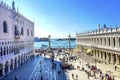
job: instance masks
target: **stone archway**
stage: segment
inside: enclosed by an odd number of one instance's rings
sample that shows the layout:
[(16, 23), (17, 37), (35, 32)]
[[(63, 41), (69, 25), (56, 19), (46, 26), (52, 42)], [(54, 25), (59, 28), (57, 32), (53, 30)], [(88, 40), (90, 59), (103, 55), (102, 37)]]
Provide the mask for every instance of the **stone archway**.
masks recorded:
[(100, 54), (97, 50), (98, 58), (100, 57)]
[(13, 62), (13, 59), (11, 59), (10, 68), (10, 70), (13, 70), (13, 64), (14, 66)]
[(113, 64), (115, 64), (117, 60), (116, 59), (116, 54), (113, 54)]
[(106, 52), (104, 52), (104, 57), (106, 61), (107, 56)]
[(10, 62), (6, 61), (5, 66), (5, 74), (9, 73), (8, 72), (9, 63)]
[(2, 72), (3, 67), (2, 63), (1, 65), (0, 63), (0, 77), (2, 77), (3, 71)]
[(29, 56), (28, 57), (29, 51), (26, 55), (26, 60), (27, 60)]
[(24, 60), (23, 55), (23, 53), (21, 56), (21, 65), (24, 61), (23, 58)]
[(117, 60), (118, 58), (118, 63), (120, 66), (120, 56), (119, 54)]
[(18, 65), (20, 65), (20, 54), (18, 57)]
[(24, 53), (24, 61), (26, 61), (26, 57)]
[(111, 61), (111, 55), (112, 54), (108, 53), (108, 63), (112, 62)]
[(17, 57), (15, 57), (14, 64), (14, 68), (17, 68)]

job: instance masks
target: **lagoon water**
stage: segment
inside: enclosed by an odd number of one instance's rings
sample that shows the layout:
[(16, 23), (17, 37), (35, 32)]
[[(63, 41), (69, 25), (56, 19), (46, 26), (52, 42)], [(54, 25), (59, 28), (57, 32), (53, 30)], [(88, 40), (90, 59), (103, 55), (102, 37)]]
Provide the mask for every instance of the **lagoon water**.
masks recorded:
[[(51, 47), (54, 48), (68, 48), (68, 43), (70, 43), (66, 40), (67, 41), (60, 40), (51, 40)], [(43, 48), (45, 48), (43, 49), (48, 48), (48, 41), (41, 41), (39, 42), (35, 42), (34, 45), (35, 49), (38, 49)], [(76, 48), (76, 40), (71, 40), (71, 48)]]

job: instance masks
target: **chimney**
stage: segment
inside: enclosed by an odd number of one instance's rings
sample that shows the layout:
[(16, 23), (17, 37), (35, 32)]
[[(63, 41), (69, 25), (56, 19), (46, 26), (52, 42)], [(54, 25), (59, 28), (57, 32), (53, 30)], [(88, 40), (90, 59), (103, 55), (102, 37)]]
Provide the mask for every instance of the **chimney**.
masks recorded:
[(98, 24), (98, 29), (100, 32), (100, 24)]

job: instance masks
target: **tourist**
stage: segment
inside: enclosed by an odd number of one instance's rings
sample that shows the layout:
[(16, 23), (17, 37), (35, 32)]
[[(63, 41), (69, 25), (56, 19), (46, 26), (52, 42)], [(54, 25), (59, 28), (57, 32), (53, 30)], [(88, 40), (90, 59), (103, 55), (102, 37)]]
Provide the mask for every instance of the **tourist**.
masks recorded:
[(93, 75), (96, 80), (96, 76), (95, 71), (93, 71)]
[(89, 72), (89, 71), (87, 71), (88, 78), (89, 80), (89, 75), (90, 77)]
[(72, 72), (72, 77), (74, 80), (74, 74)]
[(115, 64), (115, 72), (117, 68), (117, 67)]
[(114, 75), (112, 80), (115, 80)]
[(18, 75), (15, 75), (15, 76), (14, 80), (18, 80)]
[(110, 74), (109, 79), (110, 80), (112, 80), (112, 76)]
[(78, 75), (76, 75), (76, 79), (78, 79)]
[(105, 75), (104, 78), (104, 80), (107, 80), (107, 75)]

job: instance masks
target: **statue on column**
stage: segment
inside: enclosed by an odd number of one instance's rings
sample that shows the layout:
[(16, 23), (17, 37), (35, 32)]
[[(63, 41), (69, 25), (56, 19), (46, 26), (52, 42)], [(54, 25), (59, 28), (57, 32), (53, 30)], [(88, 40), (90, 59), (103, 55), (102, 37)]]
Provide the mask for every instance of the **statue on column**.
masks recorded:
[(48, 39), (49, 39), (48, 46), (48, 50), (52, 49), (51, 48), (50, 40), (51, 36), (49, 34)]
[(70, 55), (71, 46), (70, 39), (71, 37), (69, 32), (68, 38), (69, 44), (68, 42), (69, 53)]

